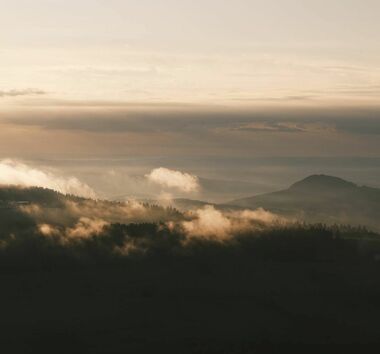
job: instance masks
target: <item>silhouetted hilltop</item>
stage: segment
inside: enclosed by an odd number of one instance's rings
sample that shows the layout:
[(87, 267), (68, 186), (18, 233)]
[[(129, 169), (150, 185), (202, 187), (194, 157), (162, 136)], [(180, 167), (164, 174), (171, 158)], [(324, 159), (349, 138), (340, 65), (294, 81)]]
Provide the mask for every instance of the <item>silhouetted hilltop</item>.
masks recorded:
[(347, 191), (357, 188), (357, 185), (353, 183), (337, 177), (325, 175), (312, 175), (302, 180), (297, 182), (290, 186), (289, 190), (300, 191), (313, 191), (313, 192), (317, 191), (330, 192), (330, 193), (335, 192), (342, 190)]
[(380, 189), (372, 188), (364, 186), (359, 186), (353, 183), (337, 177), (322, 175), (313, 175), (295, 183), (285, 190), (255, 196), (232, 201), (227, 204), (253, 209), (261, 207), (273, 212), (288, 216), (292, 216), (309, 222), (346, 223), (355, 225), (362, 224), (376, 229), (380, 229)]

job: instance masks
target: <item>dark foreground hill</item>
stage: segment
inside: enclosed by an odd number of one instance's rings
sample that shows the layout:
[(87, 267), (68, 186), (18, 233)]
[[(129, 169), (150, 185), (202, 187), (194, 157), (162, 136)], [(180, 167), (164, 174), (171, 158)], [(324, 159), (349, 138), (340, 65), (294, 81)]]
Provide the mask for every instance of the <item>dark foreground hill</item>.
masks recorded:
[(357, 185), (339, 178), (325, 175), (312, 175), (294, 184), (285, 190), (232, 201), (228, 204), (236, 206), (255, 209), (261, 207), (265, 209), (279, 214), (297, 218), (309, 222), (345, 223), (353, 225), (364, 225), (379, 230), (380, 228), (380, 189)]
[[(2, 306), (0, 321), (1, 352), (26, 354), (43, 353), (85, 353), (104, 354), (141, 353), (240, 353), (310, 353), (369, 352), (380, 344), (380, 330), (378, 323), (380, 316), (380, 236), (363, 228), (296, 224), (262, 226), (254, 225), (226, 238), (190, 237), (180, 228), (172, 225), (190, 220), (172, 209), (71, 199), (55, 193), (60, 203), (55, 203), (54, 198), (37, 203), (35, 197), (23, 204), (27, 190), (15, 191), (17, 198), (8, 197), (6, 207), (0, 209), (0, 302)], [(158, 222), (130, 221), (150, 219)]]
[[(0, 320), (0, 336), (2, 349), (7, 353), (140, 353), (296, 353), (366, 352), (380, 344), (379, 316), (380, 266), (376, 260), (380, 249), (378, 236), (359, 230), (349, 229), (340, 231), (321, 227), (304, 227), (266, 232), (260, 235), (248, 235), (230, 244), (223, 244), (201, 241), (182, 247), (178, 242), (178, 235), (147, 225), (136, 225), (104, 230), (104, 234), (75, 246), (57, 245), (36, 236), (20, 240), (8, 250), (4, 249), (0, 252), (0, 279), (2, 286), (0, 300), (3, 305)], [(123, 258), (112, 256), (110, 244), (117, 244), (126, 236), (144, 240), (152, 246), (144, 255)]]

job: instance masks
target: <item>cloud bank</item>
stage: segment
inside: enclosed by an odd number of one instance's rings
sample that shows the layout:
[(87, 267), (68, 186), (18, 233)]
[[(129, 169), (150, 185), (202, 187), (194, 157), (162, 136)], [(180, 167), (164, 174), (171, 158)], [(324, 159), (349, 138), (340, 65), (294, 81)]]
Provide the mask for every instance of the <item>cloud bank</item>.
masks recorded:
[(193, 192), (197, 192), (200, 188), (199, 181), (197, 176), (182, 172), (161, 167), (159, 168), (153, 169), (150, 173), (145, 176), (148, 180), (152, 182), (160, 185), (167, 188), (174, 188), (187, 193)]
[(91, 187), (74, 177), (65, 178), (56, 176), (52, 173), (46, 172), (17, 161), (9, 159), (0, 160), (0, 184), (5, 185), (13, 185), (27, 187), (39, 187), (48, 188), (64, 194), (70, 194), (88, 198), (96, 198), (96, 194)]

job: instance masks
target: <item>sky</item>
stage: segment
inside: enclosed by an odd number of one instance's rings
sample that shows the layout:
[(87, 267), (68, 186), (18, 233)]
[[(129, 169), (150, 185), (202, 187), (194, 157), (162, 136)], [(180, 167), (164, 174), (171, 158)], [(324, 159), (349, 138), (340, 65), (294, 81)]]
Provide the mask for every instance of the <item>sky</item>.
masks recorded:
[(67, 104), (71, 101), (154, 102), (189, 102), (194, 103), (244, 105), (270, 102), (274, 99), (290, 102), (315, 99), (319, 101), (340, 102), (349, 98), (362, 103), (376, 103), (379, 92), (380, 71), (379, 67), (380, 49), (378, 38), (380, 27), (378, 16), (380, 5), (377, 0), (305, 0), (258, 1), (252, 0), (222, 1), (212, 0), (201, 1), (149, 0), (132, 1), (118, 0), (17, 0), (13, 1), (3, 0), (0, 18), (1, 42), (1, 97), (16, 95), (32, 96), (35, 89), (35, 104), (44, 102)]
[[(375, 0), (269, 0), (265, 1), (247, 0), (224, 1), (146, 0), (133, 1), (119, 0), (2, 0), (0, 16), (0, 158), (10, 158), (25, 161), (101, 161), (99, 169), (108, 161), (126, 161), (124, 167), (137, 159), (142, 167), (136, 173), (144, 175), (152, 168), (171, 167), (214, 178), (215, 171), (193, 161), (202, 160), (212, 167), (224, 160), (225, 169), (216, 173), (226, 179), (252, 180), (253, 174), (232, 174), (228, 165), (232, 160), (243, 161), (237, 168), (242, 172), (251, 159), (331, 158), (356, 160), (380, 157), (379, 133), (380, 59), (379, 23), (380, 2)], [(364, 182), (376, 180), (370, 170), (358, 178)], [(351, 172), (343, 176), (357, 178), (360, 167), (352, 167)], [(319, 165), (314, 170), (324, 171)]]

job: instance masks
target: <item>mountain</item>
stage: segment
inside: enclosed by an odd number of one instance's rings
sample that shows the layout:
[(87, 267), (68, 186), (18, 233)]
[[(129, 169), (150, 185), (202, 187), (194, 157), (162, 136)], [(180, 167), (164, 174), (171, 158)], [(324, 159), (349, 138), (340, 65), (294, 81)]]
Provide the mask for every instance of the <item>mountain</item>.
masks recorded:
[(230, 205), (253, 209), (261, 207), (265, 209), (285, 216), (297, 218), (304, 221), (311, 222), (342, 223), (357, 225), (364, 225), (376, 229), (380, 229), (380, 189), (373, 188), (365, 186), (359, 186), (353, 183), (337, 177), (322, 175), (313, 175), (291, 185), (288, 189), (241, 199), (234, 200), (228, 203)]

